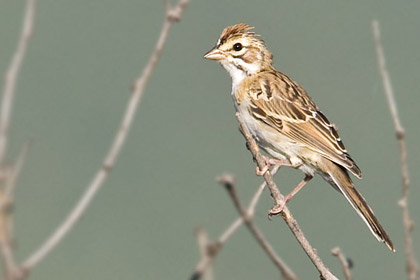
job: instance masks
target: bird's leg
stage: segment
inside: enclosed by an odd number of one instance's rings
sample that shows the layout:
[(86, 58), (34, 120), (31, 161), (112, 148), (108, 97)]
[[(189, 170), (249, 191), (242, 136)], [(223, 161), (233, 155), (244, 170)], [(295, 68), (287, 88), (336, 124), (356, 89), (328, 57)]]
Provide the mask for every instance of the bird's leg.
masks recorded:
[(290, 166), (294, 167), (294, 166), (289, 160), (285, 159), (277, 159), (269, 158), (263, 155), (264, 160), (266, 164), (261, 170), (257, 165), (256, 169), (256, 173), (258, 176), (262, 176), (269, 170), (272, 165), (285, 166)]
[(269, 216), (276, 215), (282, 212), (287, 202), (291, 200), (306, 184), (306, 183), (310, 181), (313, 177), (312, 175), (307, 174), (303, 180), (288, 194), (285, 196), (282, 203), (278, 205), (275, 205), (269, 212)]

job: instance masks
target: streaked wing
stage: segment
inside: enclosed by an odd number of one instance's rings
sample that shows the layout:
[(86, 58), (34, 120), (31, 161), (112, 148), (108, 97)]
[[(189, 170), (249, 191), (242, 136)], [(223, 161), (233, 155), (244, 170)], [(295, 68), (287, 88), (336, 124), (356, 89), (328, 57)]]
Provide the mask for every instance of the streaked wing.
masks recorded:
[(277, 72), (266, 72), (261, 74), (260, 78), (255, 80), (259, 84), (254, 84), (251, 88), (249, 95), (251, 99), (251, 106), (250, 110), (254, 117), (263, 122), (269, 125), (298, 143), (304, 145), (315, 152), (320, 154), (326, 158), (346, 168), (356, 176), (361, 178), (361, 171), (350, 157), (347, 152), (335, 128), (322, 113), (304, 90), (296, 83), (284, 74)]

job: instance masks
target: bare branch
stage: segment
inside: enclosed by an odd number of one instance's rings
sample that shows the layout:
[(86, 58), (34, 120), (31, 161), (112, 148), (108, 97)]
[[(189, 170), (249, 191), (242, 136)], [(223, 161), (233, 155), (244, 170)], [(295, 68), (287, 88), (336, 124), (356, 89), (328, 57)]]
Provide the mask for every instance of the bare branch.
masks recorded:
[(346, 280), (352, 280), (351, 267), (349, 260), (346, 258), (339, 247), (336, 247), (331, 250), (332, 255), (337, 257), (343, 269), (343, 272)]
[[(320, 274), (321, 278), (328, 280), (333, 279), (337, 279), (330, 271), (325, 265), (320, 258), (315, 249), (311, 246), (309, 242), (304, 235), (297, 222), (292, 215), (286, 205), (281, 213), (281, 216), (288, 226), (297, 240), (308, 256)], [(261, 171), (266, 166), (263, 157), (260, 152), (257, 144), (245, 125), (244, 124), (239, 114), (235, 113), (240, 126), (240, 130), (241, 130), (247, 142), (247, 146), (248, 146), (253, 156), (257, 163), (257, 164)], [(284, 197), (280, 192), (273, 179), (272, 174), (268, 171), (264, 173), (264, 178), (275, 202), (275, 207), (281, 205)]]
[(4, 160), (6, 152), (8, 139), (8, 133), (13, 105), (17, 80), (20, 72), (23, 60), (26, 54), (30, 39), (33, 32), (35, 16), (35, 12), (36, 0), (28, 0), (26, 6), (23, 24), (18, 44), (8, 69), (4, 78), (3, 98), (1, 103), (0, 126), (0, 167), (4, 164)]
[(28, 154), (31, 142), (27, 141), (24, 145), (12, 169), (12, 171), (9, 177), (8, 178), (4, 191), (4, 195), (12, 198), (15, 187), (17, 178), (19, 177), (20, 173), (25, 162)]
[(397, 140), (399, 146), (401, 166), (402, 180), (402, 197), (399, 204), (402, 209), (402, 215), (405, 233), (405, 246), (406, 268), (408, 279), (413, 280), (420, 279), (418, 264), (414, 252), (412, 234), (414, 227), (414, 223), (411, 217), (408, 206), (409, 186), (410, 181), (409, 176), (407, 158), (407, 151), (405, 137), (405, 131), (401, 124), (397, 108), (395, 97), (392, 86), (390, 77), (386, 65), (385, 56), (381, 41), (379, 24), (377, 20), (372, 20), (372, 28), (374, 37), (379, 69), (381, 76), (387, 100), (394, 125)]
[(380, 34), (380, 29), (378, 21), (374, 20), (372, 22), (373, 35), (374, 35), (379, 70), (381, 75), (386, 96), (389, 106), (390, 111), (397, 135), (397, 138), (399, 138), (399, 134), (404, 134), (404, 130), (402, 126), (400, 121), (396, 103), (391, 82), (388, 71), (386, 67), (386, 64), (384, 52), (381, 41)]
[(36, 0), (27, 0), (24, 14), (22, 27), (17, 46), (5, 75), (4, 80), (3, 94), (1, 103), (0, 122), (0, 172), (2, 176), (2, 181), (6, 184), (1, 191), (0, 204), (0, 245), (5, 277), (11, 279), (20, 275), (15, 261), (12, 245), (13, 240), (10, 235), (11, 231), (11, 210), (13, 201), (12, 196), (13, 188), (26, 156), (25, 147), (14, 168), (4, 165), (7, 147), (9, 130), (14, 99), (16, 91), (16, 86), (22, 65), (28, 49), (30, 39), (33, 33), (35, 17)]
[(297, 280), (299, 279), (289, 267), (284, 262), (277, 254), (265, 238), (262, 233), (259, 229), (253, 222), (253, 213), (250, 213), (243, 208), (239, 198), (237, 194), (234, 182), (233, 176), (229, 175), (223, 175), (218, 180), (225, 188), (228, 192), (237, 210), (248, 228), (254, 237), (266, 253), (270, 259), (279, 270), (283, 278), (287, 280)]
[(11, 208), (12, 202), (10, 198), (4, 195), (4, 193), (0, 189), (0, 252), (1, 254), (4, 272), (4, 277), (8, 279), (13, 276), (16, 270), (16, 264), (12, 244), (11, 238), (9, 234), (9, 226), (8, 228), (11, 212)]
[[(205, 272), (212, 263), (224, 245), (229, 239), (244, 222), (243, 218), (239, 217), (223, 232), (215, 243), (209, 248), (212, 250), (209, 250), (207, 256), (201, 258), (200, 262), (197, 265), (193, 274), (190, 278), (190, 280), (196, 280), (200, 279)], [(251, 201), (248, 207), (247, 212), (249, 216), (253, 216), (255, 212), (256, 205), (263, 191), (266, 186), (266, 182), (263, 182), (258, 188)], [(278, 171), (278, 167), (275, 167), (272, 172), (274, 174)]]
[[(208, 258), (211, 254), (209, 253), (209, 249), (211, 245), (208, 236), (207, 232), (202, 228), (198, 228), (196, 232), (197, 240), (200, 252), (201, 258), (203, 259)], [(213, 272), (211, 265), (209, 265), (205, 272), (203, 274), (203, 280), (212, 280), (214, 279)]]
[(4, 189), (0, 190), (0, 242), (5, 278), (8, 279), (12, 279), (18, 277), (19, 273), (14, 257), (13, 246), (13, 218), (12, 214), (13, 202), (13, 191), (26, 157), (29, 149), (29, 141), (24, 146), (14, 166), (7, 167), (3, 165), (3, 173), (5, 173), (5, 185)]
[(116, 161), (124, 144), (133, 121), (137, 109), (142, 97), (144, 89), (151, 76), (160, 57), (172, 24), (181, 18), (181, 15), (189, 0), (181, 0), (175, 7), (166, 11), (165, 18), (161, 32), (155, 48), (141, 76), (135, 81), (131, 97), (128, 102), (125, 113), (119, 128), (116, 134), (113, 142), (100, 168), (87, 188), (85, 192), (66, 218), (38, 249), (33, 252), (24, 262), (22, 268), (25, 271), (29, 271), (47, 255), (63, 239), (85, 212), (88, 206), (108, 176)]
[(232, 236), (236, 231), (243, 223), (244, 222), (242, 218), (240, 217), (239, 217), (221, 234), (217, 242), (219, 244), (220, 244), (224, 245)]

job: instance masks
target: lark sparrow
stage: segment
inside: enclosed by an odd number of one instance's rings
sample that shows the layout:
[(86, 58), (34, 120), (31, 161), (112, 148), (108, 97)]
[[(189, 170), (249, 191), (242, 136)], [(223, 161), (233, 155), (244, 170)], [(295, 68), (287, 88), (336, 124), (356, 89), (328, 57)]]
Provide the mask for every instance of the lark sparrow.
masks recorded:
[(232, 77), (232, 94), (236, 110), (262, 150), (272, 157), (267, 163), (274, 164), (290, 165), (303, 171), (306, 175), (305, 179), (285, 198), (285, 203), (295, 195), (315, 174), (319, 174), (337, 190), (341, 192), (367, 225), (375, 237), (394, 251), (392, 242), (361, 194), (357, 191), (348, 173), (350, 172), (361, 179), (361, 171), (348, 154), (334, 126), (328, 120), (300, 85), (284, 74), (276, 70), (272, 64), (272, 55), (263, 42), (256, 33), (250, 31), (253, 27), (243, 24), (238, 24), (224, 29), (215, 47), (204, 56), (207, 59), (219, 61)]

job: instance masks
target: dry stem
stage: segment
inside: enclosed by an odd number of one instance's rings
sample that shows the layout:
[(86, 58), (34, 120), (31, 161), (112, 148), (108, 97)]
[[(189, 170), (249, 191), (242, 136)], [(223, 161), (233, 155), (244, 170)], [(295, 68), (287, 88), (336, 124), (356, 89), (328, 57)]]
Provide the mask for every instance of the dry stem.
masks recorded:
[(248, 228), (254, 237), (266, 253), (272, 262), (276, 265), (280, 272), (283, 278), (287, 280), (297, 280), (299, 279), (289, 267), (284, 262), (276, 253), (257, 226), (253, 223), (253, 213), (250, 213), (244, 209), (237, 194), (234, 182), (233, 176), (229, 175), (225, 175), (220, 177), (218, 181), (225, 187), (229, 194), (237, 210)]
[[(321, 278), (328, 280), (333, 279), (337, 279), (330, 271), (325, 265), (320, 258), (315, 249), (311, 246), (309, 242), (304, 235), (297, 222), (292, 215), (287, 207), (284, 207), (284, 209), (281, 213), (282, 218), (286, 223), (299, 243), (306, 253), (320, 274)], [(257, 163), (257, 164), (261, 171), (266, 166), (265, 161), (259, 150), (259, 147), (243, 122), (239, 114), (237, 112), (236, 116), (240, 126), (240, 130), (241, 130), (247, 142), (247, 145)], [(275, 206), (281, 205), (284, 197), (280, 192), (274, 181), (272, 176), (269, 171), (264, 173), (264, 178), (267, 183), (268, 187), (275, 202)]]
[(142, 74), (134, 83), (132, 95), (128, 102), (124, 116), (113, 142), (100, 168), (87, 188), (85, 192), (69, 214), (62, 223), (45, 242), (24, 261), (22, 268), (25, 271), (29, 271), (47, 255), (66, 235), (74, 226), (86, 210), (89, 204), (103, 184), (113, 167), (118, 156), (124, 144), (142, 96), (144, 89), (152, 74), (159, 59), (161, 54), (171, 27), (174, 22), (180, 20), (181, 15), (189, 1), (190, 0), (181, 0), (175, 7), (170, 8), (167, 1), (165, 19), (163, 25), (158, 41), (149, 61)]
[[(198, 228), (196, 232), (197, 240), (198, 245), (200, 253), (202, 259), (207, 257), (212, 254), (208, 251), (211, 250), (211, 244), (208, 235), (207, 231), (206, 231), (202, 228)], [(203, 280), (212, 280), (214, 279), (212, 266), (210, 264), (209, 266), (203, 273)]]
[(26, 55), (30, 39), (33, 33), (35, 18), (35, 14), (36, 0), (27, 0), (22, 28), (17, 46), (5, 75), (4, 80), (4, 84), (0, 115), (0, 172), (2, 176), (2, 186), (0, 202), (0, 212), (1, 218), (0, 239), (1, 253), (4, 270), (4, 276), (8, 279), (12, 279), (21, 275), (16, 268), (16, 264), (12, 245), (13, 239), (10, 235), (11, 231), (11, 209), (13, 202), (12, 194), (15, 183), (26, 155), (26, 153), (21, 154), (18, 161), (15, 166), (9, 167), (5, 165), (5, 158), (7, 149), (8, 137), (8, 133), (10, 125), (13, 103), (16, 91), (16, 86), (23, 61)]
[(4, 195), (8, 197), (12, 197), (13, 195), (16, 184), (16, 182), (19, 177), (21, 171), (26, 160), (29, 150), (31, 142), (27, 141), (22, 148), (22, 149), (11, 171), (12, 171), (10, 175), (7, 180), (4, 190)]
[(26, 6), (23, 25), (21, 33), (16, 50), (12, 58), (11, 62), (4, 78), (3, 98), (1, 104), (0, 127), (0, 167), (4, 164), (4, 160), (6, 152), (8, 139), (8, 133), (13, 105), (17, 80), (20, 72), (23, 60), (26, 54), (30, 39), (33, 32), (35, 16), (35, 12), (36, 0), (28, 0)]
[(16, 263), (14, 259), (13, 245), (14, 241), (13, 228), (13, 194), (16, 183), (25, 161), (29, 150), (30, 143), (26, 142), (22, 149), (15, 164), (7, 169), (11, 169), (7, 173), (4, 189), (0, 190), (0, 241), (4, 272), (5, 279), (19, 278), (20, 273), (17, 269)]
[(349, 261), (344, 255), (339, 247), (336, 247), (331, 250), (332, 255), (337, 257), (343, 269), (343, 272), (346, 280), (352, 280), (351, 268), (350, 265)]
[(401, 166), (402, 178), (402, 197), (399, 203), (402, 210), (402, 215), (405, 234), (405, 246), (406, 268), (408, 279), (413, 280), (420, 279), (418, 264), (414, 254), (412, 234), (414, 224), (411, 218), (408, 206), (409, 184), (410, 183), (408, 169), (406, 144), (405, 139), (405, 131), (401, 124), (398, 112), (395, 98), (389, 74), (386, 66), (386, 62), (380, 36), (380, 29), (378, 21), (374, 20), (372, 23), (372, 28), (374, 37), (379, 69), (381, 76), (387, 100), (394, 125), (397, 140), (399, 146)]

